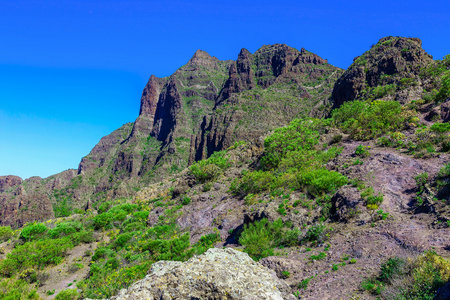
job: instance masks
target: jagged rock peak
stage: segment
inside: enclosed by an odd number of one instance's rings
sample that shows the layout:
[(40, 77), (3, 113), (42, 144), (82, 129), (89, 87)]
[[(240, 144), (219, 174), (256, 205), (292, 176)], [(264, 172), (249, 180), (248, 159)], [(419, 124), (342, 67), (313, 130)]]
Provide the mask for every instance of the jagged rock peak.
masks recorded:
[(377, 44), (378, 44), (391, 40), (396, 39), (399, 41), (411, 41), (415, 43), (420, 47), (422, 46), (422, 42), (421, 39), (417, 38), (406, 37), (394, 36), (388, 36), (380, 39)]
[(198, 49), (194, 54), (192, 58), (189, 60), (188, 65), (198, 66), (211, 67), (217, 67), (217, 63), (219, 60), (215, 57), (210, 56), (207, 52), (202, 50)]
[(238, 56), (238, 60), (240, 58), (247, 58), (252, 56), (252, 55), (246, 48), (242, 48)]
[[(370, 93), (371, 89), (381, 86), (388, 86), (391, 90), (396, 88), (395, 96), (386, 95), (389, 99), (398, 101), (403, 104), (413, 100), (417, 100), (421, 98), (422, 89), (421, 85), (422, 81), (419, 74), (422, 69), (434, 61), (430, 55), (421, 48), (422, 41), (417, 38), (410, 38), (389, 36), (381, 39), (367, 51), (354, 59), (353, 63), (337, 81), (332, 94), (333, 104), (335, 108), (340, 106), (346, 101), (351, 101), (357, 99), (375, 99)], [(409, 86), (405, 86), (402, 82), (405, 78), (414, 83)]]
[(304, 63), (321, 64), (325, 64), (329, 62), (327, 60), (322, 58), (319, 56), (318, 55), (306, 50), (305, 48), (301, 48), (300, 54), (298, 58), (298, 61), (300, 61)]
[(148, 115), (153, 116), (155, 111), (159, 95), (161, 88), (161, 80), (156, 77), (155, 75), (151, 75), (149, 80), (142, 93), (140, 107), (139, 115)]

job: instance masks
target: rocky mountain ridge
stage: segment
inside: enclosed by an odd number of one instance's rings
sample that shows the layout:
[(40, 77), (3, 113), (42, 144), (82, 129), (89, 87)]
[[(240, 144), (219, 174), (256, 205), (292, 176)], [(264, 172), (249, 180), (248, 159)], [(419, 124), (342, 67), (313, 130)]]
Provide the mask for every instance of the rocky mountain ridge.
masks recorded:
[[(264, 280), (250, 278), (252, 297), (266, 293), (271, 284), (278, 286), (265, 298), (339, 299), (446, 299), (450, 277), (450, 196), (450, 142), (448, 118), (450, 103), (450, 55), (436, 62), (422, 49), (420, 39), (386, 36), (344, 71), (329, 66), (326, 61), (303, 49), (299, 51), (284, 45), (264, 46), (253, 54), (243, 49), (236, 60), (223, 62), (199, 50), (189, 62), (168, 78), (151, 77), (142, 95), (140, 114), (136, 122), (127, 124), (102, 139), (82, 161), (78, 170), (69, 170), (45, 179), (33, 178), (24, 181), (11, 177), (0, 178), (1, 197), (9, 210), (1, 213), (11, 217), (5, 221), (20, 228), (28, 220), (42, 218), (37, 214), (51, 203), (53, 215), (44, 216), (48, 221), (28, 225), (15, 231), (6, 226), (0, 228), (0, 296), (14, 292), (31, 295), (36, 288), (40, 297), (51, 299), (56, 292), (70, 297), (131, 299), (137, 295), (149, 297), (226, 298), (233, 294), (244, 295), (238, 283), (224, 287), (222, 278), (241, 277), (244, 266), (249, 267), (245, 275), (270, 270)], [(233, 257), (241, 261), (234, 268), (228, 259)], [(47, 279), (46, 274), (59, 274), (60, 279)], [(248, 260), (248, 255), (226, 248), (232, 248), (247, 253), (256, 263)]]
[[(221, 61), (202, 50), (197, 50), (189, 62), (167, 78), (158, 78), (152, 74), (142, 93), (139, 115), (134, 123), (128, 123), (102, 139), (80, 163), (76, 175), (72, 171), (52, 177), (64, 177), (65, 184), (50, 186), (46, 183), (52, 176), (38, 183), (37, 179), (25, 187), (27, 194), (40, 199), (34, 206), (36, 214), (11, 213), (22, 207), (21, 201), (9, 201), (15, 197), (14, 193), (2, 193), (0, 200), (5, 204), (4, 212), (0, 214), (0, 225), (21, 226), (27, 222), (55, 216), (64, 216), (70, 211), (84, 209), (103, 198), (129, 197), (147, 183), (157, 181), (169, 174), (178, 172), (194, 162), (210, 156), (213, 152), (225, 149), (240, 140), (257, 140), (260, 136), (277, 127), (285, 125), (295, 117), (322, 114), (318, 107), (326, 101), (334, 82), (342, 71), (318, 56), (304, 49), (300, 51), (285, 45), (264, 46), (253, 54), (243, 48), (235, 61)], [(63, 206), (64, 212), (56, 212), (54, 206)], [(48, 210), (55, 212), (49, 215)]]

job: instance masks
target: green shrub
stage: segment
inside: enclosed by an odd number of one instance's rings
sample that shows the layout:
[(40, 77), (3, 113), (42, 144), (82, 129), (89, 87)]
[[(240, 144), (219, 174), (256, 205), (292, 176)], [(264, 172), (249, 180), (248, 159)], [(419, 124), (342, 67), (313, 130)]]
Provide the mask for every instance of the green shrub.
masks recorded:
[(266, 219), (263, 219), (246, 225), (243, 230), (239, 239), (239, 243), (245, 247), (245, 251), (255, 260), (259, 260), (262, 258), (269, 256), (274, 255), (274, 248), (282, 246), (292, 246), (300, 243), (300, 238), (301, 232), (298, 230), (293, 230), (289, 232), (289, 230), (284, 230), (284, 226), (281, 218), (271, 223)]
[(0, 242), (3, 242), (8, 240), (13, 236), (13, 232), (10, 226), (0, 226)]
[(194, 246), (193, 244), (193, 250), (194, 248), (196, 254), (199, 255), (203, 253), (210, 248), (211, 248), (215, 245), (214, 244), (220, 241), (220, 234), (216, 233), (213, 233), (202, 236), (200, 239)]
[(40, 223), (35, 223), (37, 224), (32, 224), (27, 226), (23, 228), (20, 234), (20, 239), (27, 241), (30, 241), (42, 237), (45, 232), (47, 232), (47, 228), (44, 224)]
[(326, 169), (318, 169), (299, 174), (299, 179), (300, 187), (302, 186), (307, 189), (310, 194), (317, 197), (322, 195), (326, 193), (330, 193), (335, 191), (340, 187), (347, 184), (348, 178), (343, 175), (339, 173), (334, 171), (330, 171)]
[(373, 294), (378, 295), (384, 290), (384, 288), (383, 284), (374, 278), (370, 278), (368, 279), (364, 279), (361, 283), (361, 288)]
[(445, 133), (450, 131), (450, 123), (434, 123), (430, 128), (430, 130), (439, 133)]
[(325, 258), (326, 258), (327, 255), (325, 254), (327, 253), (321, 252), (317, 255), (312, 255), (309, 257), (311, 261), (312, 260), (321, 260)]
[(421, 194), (423, 191), (426, 184), (428, 180), (428, 173), (424, 172), (415, 177), (414, 178), (416, 182), (416, 186), (418, 190), (418, 194)]
[[(305, 164), (316, 163), (317, 159), (309, 160), (299, 160), (300, 157), (313, 157), (317, 151), (314, 147), (319, 143), (319, 130), (322, 124), (320, 120), (314, 119), (308, 119), (304, 120), (300, 119), (294, 119), (288, 126), (276, 129), (273, 134), (272, 134), (264, 140), (265, 152), (261, 162), (264, 170), (272, 170), (278, 168), (280, 164), (284, 165), (283, 168), (285, 169), (293, 165), (298, 167), (298, 164)], [(291, 157), (295, 153), (295, 157)], [(283, 160), (288, 160), (284, 162), (284, 164)]]
[(68, 289), (62, 291), (56, 295), (55, 300), (74, 300), (78, 299), (80, 295), (77, 291), (76, 289)]
[(395, 257), (388, 259), (386, 262), (381, 265), (381, 273), (379, 276), (379, 280), (386, 283), (389, 283), (393, 278), (402, 274), (404, 265), (405, 265), (405, 261), (403, 259), (396, 257)]
[[(433, 299), (437, 290), (445, 284), (450, 278), (450, 263), (432, 251), (428, 251), (413, 260), (406, 260), (396, 257), (388, 259), (381, 267), (380, 274), (375, 278), (369, 278), (364, 280), (362, 284), (363, 288), (374, 294), (385, 296), (390, 299)], [(383, 295), (384, 290), (389, 286), (389, 295)]]
[(220, 151), (212, 154), (208, 159), (200, 161), (192, 165), (189, 169), (191, 173), (195, 176), (198, 181), (202, 182), (206, 182), (212, 180), (216, 178), (223, 173), (223, 171), (231, 166), (229, 159), (225, 157), (226, 151)]
[(436, 96), (436, 101), (440, 102), (445, 100), (450, 97), (450, 71), (446, 71), (443, 77), (442, 78), (441, 87), (439, 90), (439, 91)]
[(68, 250), (74, 246), (68, 237), (65, 238), (50, 240), (28, 242), (23, 245), (18, 246), (10, 252), (4, 260), (0, 261), (0, 276), (9, 277), (21, 270), (28, 268), (41, 269), (49, 265), (58, 265), (66, 255)]
[(141, 221), (146, 221), (148, 219), (149, 211), (138, 211), (133, 213), (133, 217)]
[(111, 207), (113, 204), (113, 202), (111, 201), (106, 201), (108, 202), (103, 202), (103, 203), (99, 205), (98, 210), (98, 212), (99, 214), (107, 212)]
[(137, 221), (133, 222), (128, 222), (125, 226), (125, 221), (123, 225), (123, 230), (124, 232), (128, 232), (143, 231), (145, 228), (146, 227), (145, 224), (142, 223), (142, 221)]
[(268, 171), (255, 171), (246, 173), (242, 179), (235, 179), (232, 183), (230, 189), (234, 194), (257, 194), (263, 191), (269, 190), (275, 187), (275, 183), (276, 177), (272, 172)]
[(187, 205), (191, 203), (191, 198), (186, 196), (185, 195), (182, 199), (182, 205)]
[(99, 229), (108, 227), (114, 218), (114, 215), (108, 212), (97, 215), (97, 216), (94, 217), (93, 222), (95, 229)]
[(306, 191), (313, 196), (320, 196), (326, 193), (332, 192), (347, 182), (347, 178), (341, 174), (328, 170), (323, 167), (325, 163), (339, 154), (342, 149), (331, 147), (324, 150), (319, 147), (319, 133), (325, 131), (326, 122), (318, 119), (295, 119), (287, 126), (282, 128), (276, 129), (274, 133), (265, 139), (265, 151), (261, 161), (261, 168), (252, 172), (248, 172), (244, 173), (242, 178), (234, 180), (231, 185), (230, 190), (235, 194), (245, 195), (250, 194), (258, 194), (265, 191), (274, 191), (281, 188), (292, 189), (301, 189)]
[(115, 247), (117, 248), (121, 248), (132, 238), (132, 234), (128, 232), (123, 234), (122, 234), (117, 237), (114, 243)]
[(364, 158), (370, 156), (370, 154), (367, 149), (371, 147), (365, 146), (364, 146), (360, 144), (360, 145), (357, 146), (355, 150), (355, 155), (359, 156)]
[(2, 279), (0, 282), (0, 299), (7, 300), (36, 300), (41, 299), (37, 293), (38, 292), (32, 288), (34, 287), (27, 282), (23, 280), (17, 279), (19, 280), (13, 279)]
[(132, 212), (137, 210), (138, 209), (138, 205), (134, 204), (126, 203), (118, 205), (117, 205), (113, 207), (108, 211), (111, 213), (117, 213), (121, 211), (125, 211), (128, 213), (132, 213)]
[(81, 243), (91, 243), (91, 242), (95, 241), (94, 234), (93, 236), (93, 231), (89, 231), (83, 230), (82, 231), (72, 234), (70, 237), (73, 244), (75, 246)]
[(374, 138), (390, 132), (401, 130), (407, 127), (408, 123), (412, 121), (415, 114), (404, 112), (402, 109), (401, 104), (395, 101), (384, 101), (376, 100), (369, 104), (369, 103), (361, 101), (354, 101), (346, 102), (340, 107), (332, 112), (332, 118), (335, 125), (339, 127), (345, 132), (350, 134), (353, 138), (361, 140), (366, 140)]
[(307, 241), (313, 242), (316, 241), (320, 242), (324, 240), (325, 236), (325, 229), (326, 229), (325, 225), (321, 224), (317, 224), (310, 227), (307, 231), (304, 239)]
[(245, 246), (245, 250), (253, 259), (258, 260), (265, 257), (270, 256), (274, 254), (275, 241), (274, 236), (274, 232), (279, 230), (282, 228), (279, 228), (280, 222), (273, 225), (269, 223), (267, 219), (261, 219), (263, 220), (246, 225), (239, 239), (239, 243)]
[(49, 236), (54, 239), (57, 238), (64, 236), (67, 236), (79, 231), (82, 230), (83, 226), (80, 222), (67, 221), (69, 222), (59, 223), (55, 228), (49, 230), (48, 233)]
[(306, 289), (308, 285), (310, 280), (311, 280), (311, 278), (307, 278), (303, 280), (298, 284), (298, 288), (302, 289)]

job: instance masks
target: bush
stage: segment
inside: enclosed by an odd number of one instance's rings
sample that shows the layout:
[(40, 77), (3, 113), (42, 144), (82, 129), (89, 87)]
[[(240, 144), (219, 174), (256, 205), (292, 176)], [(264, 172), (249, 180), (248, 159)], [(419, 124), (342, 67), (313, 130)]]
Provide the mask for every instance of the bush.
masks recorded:
[(229, 159), (225, 157), (226, 151), (220, 151), (212, 154), (208, 159), (200, 161), (192, 165), (189, 169), (191, 173), (195, 176), (198, 181), (202, 182), (206, 182), (214, 179), (221, 175), (225, 169), (229, 168), (231, 164), (230, 165)]
[(3, 242), (9, 240), (13, 235), (13, 234), (12, 230), (10, 226), (0, 226), (0, 242)]
[(428, 173), (424, 172), (418, 175), (419, 176), (414, 177), (418, 191), (417, 193), (420, 194), (422, 193), (428, 180)]
[(440, 102), (446, 100), (449, 96), (450, 98), (450, 71), (447, 71), (442, 78), (441, 88), (436, 96), (436, 101)]
[(191, 203), (191, 198), (186, 196), (185, 195), (182, 199), (182, 205), (187, 205)]
[(330, 193), (335, 191), (340, 187), (348, 183), (348, 178), (343, 175), (339, 173), (334, 171), (330, 171), (326, 169), (317, 169), (302, 174), (301, 172), (299, 175), (299, 181), (300, 185), (299, 187), (303, 186), (310, 194), (316, 197), (320, 196), (326, 193)]
[(59, 239), (40, 241), (36, 241), (28, 242), (23, 245), (18, 246), (9, 253), (6, 258), (0, 262), (0, 273), (2, 276), (9, 277), (21, 270), (28, 268), (41, 269), (51, 264), (58, 265), (66, 255), (68, 250), (73, 247), (73, 245), (69, 237), (65, 237), (65, 238)]
[(412, 260), (406, 260), (396, 257), (388, 259), (381, 267), (380, 274), (375, 278), (368, 278), (363, 281), (362, 286), (364, 289), (374, 294), (381, 295), (383, 299), (433, 299), (437, 290), (450, 280), (450, 263), (432, 251), (429, 251)]
[(234, 194), (257, 194), (263, 191), (269, 190), (275, 187), (276, 176), (272, 172), (268, 171), (256, 171), (252, 172), (247, 172), (242, 179), (235, 179), (232, 183), (230, 189)]
[(434, 123), (430, 128), (431, 131), (439, 133), (445, 133), (450, 131), (450, 123)]
[(360, 145), (357, 146), (355, 150), (355, 155), (359, 156), (363, 158), (370, 156), (370, 154), (367, 149), (369, 148), (368, 146), (364, 146), (360, 144)]
[(132, 238), (132, 234), (128, 232), (129, 233), (126, 233), (119, 235), (116, 239), (114, 243), (116, 249), (120, 249), (121, 248)]
[(134, 213), (133, 212), (133, 217), (141, 221), (146, 221), (148, 219), (149, 211), (138, 211)]
[(386, 262), (381, 265), (381, 273), (379, 276), (379, 280), (386, 283), (390, 283), (392, 279), (403, 274), (403, 266), (404, 268), (406, 262), (402, 259), (397, 257), (394, 257), (389, 259)]
[(58, 238), (63, 236), (67, 236), (79, 231), (83, 228), (83, 226), (80, 222), (76, 222), (71, 221), (58, 224), (55, 228), (51, 229), (48, 231), (48, 235), (52, 238)]
[(109, 226), (112, 221), (114, 217), (114, 215), (108, 212), (97, 215), (97, 216), (94, 217), (93, 222), (95, 229), (99, 229), (104, 228)]
[(312, 226), (307, 230), (304, 240), (312, 242), (316, 241), (320, 242), (324, 240), (325, 236), (325, 229), (326, 229), (325, 225), (321, 224), (316, 225)]
[(239, 243), (245, 247), (245, 251), (256, 261), (268, 256), (274, 255), (274, 248), (282, 246), (292, 246), (300, 243), (300, 238), (301, 232), (298, 230), (293, 230), (290, 232), (283, 229), (284, 227), (282, 220), (280, 218), (272, 223), (265, 219), (251, 223), (245, 226), (239, 239)]
[(7, 300), (36, 300), (41, 299), (38, 294), (36, 290), (32, 289), (32, 286), (27, 282), (23, 280), (4, 279), (0, 281), (0, 299)]
[(341, 149), (333, 147), (324, 150), (319, 148), (319, 133), (325, 131), (326, 122), (318, 119), (295, 119), (287, 126), (282, 128), (276, 129), (274, 133), (265, 139), (265, 151), (261, 161), (261, 168), (252, 172), (248, 172), (244, 173), (242, 178), (233, 180), (230, 189), (234, 194), (246, 195), (247, 194), (256, 194), (266, 191), (273, 191), (280, 188), (293, 189), (303, 189), (313, 196), (319, 196), (325, 193), (329, 193), (347, 183), (347, 178), (341, 174), (328, 170), (323, 167), (326, 162), (335, 157), (340, 153)]
[(202, 236), (200, 239), (193, 247), (194, 250), (195, 248), (195, 252), (198, 256), (199, 255), (203, 253), (210, 248), (212, 248), (216, 242), (220, 241), (220, 234), (216, 233), (212, 233)]
[(332, 112), (332, 118), (335, 125), (339, 127), (345, 132), (350, 134), (353, 138), (361, 140), (366, 140), (374, 138), (390, 132), (401, 130), (407, 127), (409, 123), (413, 120), (415, 113), (403, 111), (400, 103), (393, 101), (384, 101), (376, 100), (369, 104), (369, 103), (361, 101), (354, 101), (346, 102), (340, 107)]
[(55, 300), (74, 300), (78, 299), (80, 295), (77, 291), (76, 289), (68, 289), (63, 291), (62, 291), (56, 295)]
[(43, 224), (42, 223), (38, 223), (36, 224), (32, 224), (27, 226), (23, 228), (20, 234), (20, 239), (27, 241), (30, 241), (34, 239), (38, 239), (38, 238), (43, 236), (43, 234), (47, 231), (47, 227)]

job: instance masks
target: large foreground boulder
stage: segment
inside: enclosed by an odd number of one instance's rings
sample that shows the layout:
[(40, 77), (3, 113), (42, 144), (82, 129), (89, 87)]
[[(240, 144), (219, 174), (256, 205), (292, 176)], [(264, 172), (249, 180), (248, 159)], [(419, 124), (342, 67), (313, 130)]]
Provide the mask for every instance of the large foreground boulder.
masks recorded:
[(290, 288), (285, 282), (277, 277), (274, 272), (254, 261), (245, 253), (230, 249), (217, 249), (213, 248), (201, 255), (192, 258), (186, 262), (161, 261), (154, 264), (146, 277), (132, 285), (126, 290), (121, 290), (119, 294), (111, 299), (121, 300), (126, 299), (147, 299), (151, 300), (162, 299), (249, 299), (296, 299), (293, 295), (289, 294)]

